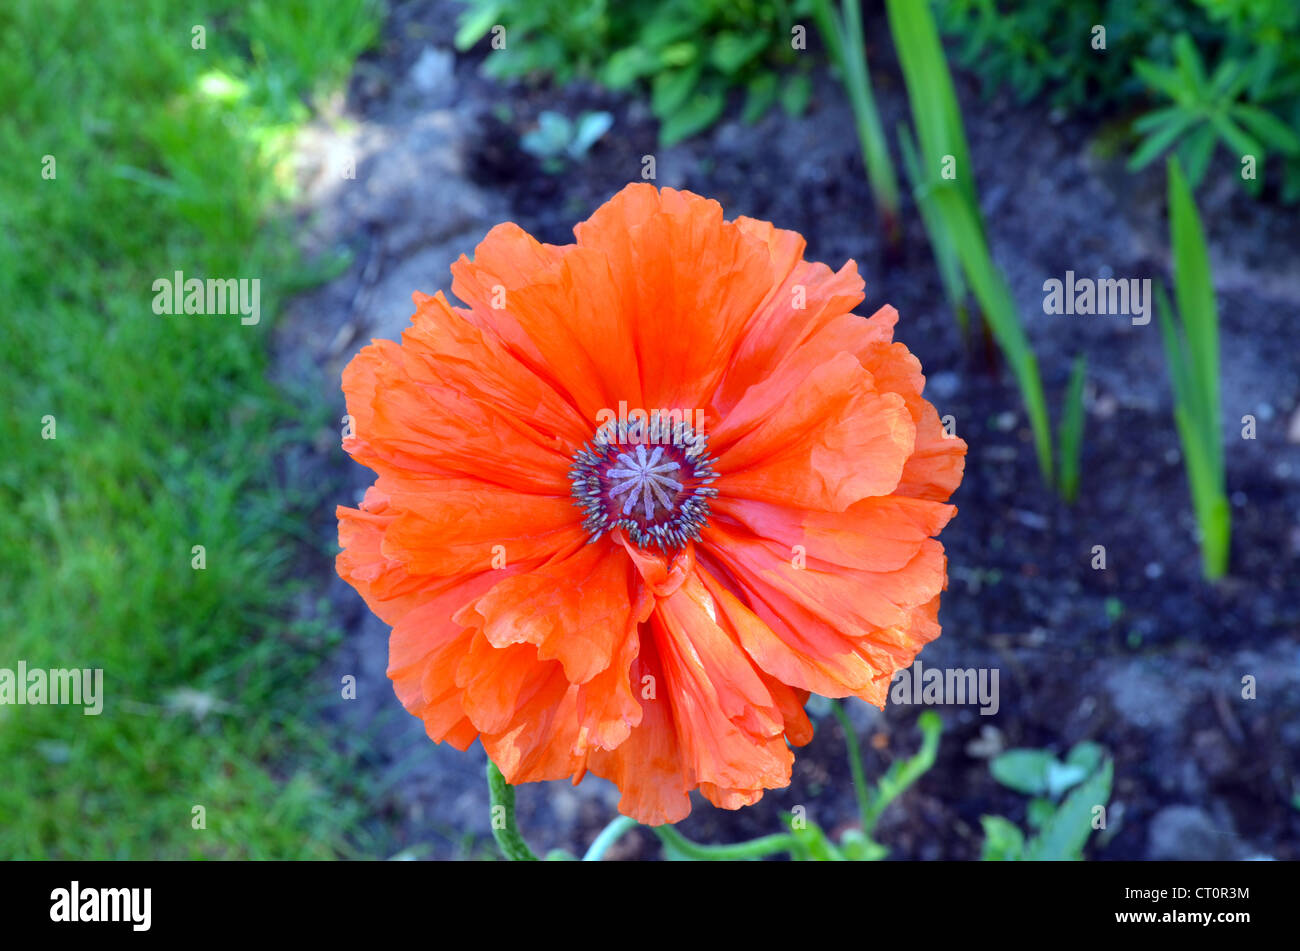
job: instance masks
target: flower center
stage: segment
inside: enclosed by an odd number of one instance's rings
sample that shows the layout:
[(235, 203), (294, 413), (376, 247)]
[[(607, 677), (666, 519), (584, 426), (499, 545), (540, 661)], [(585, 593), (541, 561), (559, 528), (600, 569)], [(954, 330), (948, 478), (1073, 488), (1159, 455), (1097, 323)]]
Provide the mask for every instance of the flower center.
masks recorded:
[(707, 453), (707, 438), (683, 422), (670, 430), (623, 425), (601, 428), (593, 442), (584, 446), (575, 456), (570, 472), (574, 502), (587, 513), (582, 526), (594, 542), (603, 533), (620, 527), (640, 549), (655, 546), (666, 553), (680, 549), (690, 540), (698, 540), (709, 513), (709, 499), (718, 493), (711, 485), (716, 476)]

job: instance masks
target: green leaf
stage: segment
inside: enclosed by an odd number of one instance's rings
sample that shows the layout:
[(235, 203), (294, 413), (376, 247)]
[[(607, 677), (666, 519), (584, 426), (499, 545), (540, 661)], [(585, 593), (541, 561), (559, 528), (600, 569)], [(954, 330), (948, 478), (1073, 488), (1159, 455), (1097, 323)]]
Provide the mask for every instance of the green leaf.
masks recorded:
[(1094, 810), (1099, 806), (1104, 807), (1109, 801), (1114, 766), (1108, 760), (1102, 768), (1093, 774), (1070, 794), (1051, 818), (1046, 821), (1038, 834), (1026, 844), (1023, 855), (1026, 860), (1079, 860), (1082, 856), (1082, 850), (1093, 828)]
[(723, 32), (714, 39), (711, 50), (711, 60), (714, 66), (725, 75), (730, 76), (738, 72), (766, 47), (769, 38), (763, 31), (756, 31), (747, 36), (734, 32)]
[(907, 174), (912, 183), (912, 191), (933, 251), (940, 276), (947, 297), (963, 333), (967, 333), (969, 328), (966, 307), (967, 290), (958, 256), (948, 233), (941, 223), (938, 213), (928, 196), (927, 177), (923, 174), (912, 134), (904, 122), (897, 125), (897, 136)]
[(845, 857), (826, 835), (819, 825), (804, 818), (797, 827), (793, 817), (784, 813), (783, 819), (807, 859), (818, 861), (844, 861)]
[(665, 120), (661, 114), (660, 140), (665, 145), (671, 145), (699, 132), (708, 127), (720, 117), (726, 105), (726, 95), (721, 89), (705, 89), (695, 94), (680, 108), (668, 115)]
[(1181, 330), (1176, 327), (1172, 308), (1162, 282), (1156, 281), (1155, 286), (1158, 320), (1171, 379), (1171, 385), (1176, 405), (1188, 403), (1191, 384), (1188, 378), (1190, 372)]
[(1020, 859), (1024, 848), (1024, 834), (1018, 827), (1003, 817), (986, 815), (981, 817), (981, 823), (985, 836), (980, 858), (984, 861), (1015, 861)]
[(700, 50), (695, 41), (684, 41), (668, 46), (660, 52), (660, 60), (663, 65), (671, 67), (683, 67), (691, 65), (703, 67), (703, 61), (700, 57)]
[(1201, 425), (1207, 448), (1213, 447), (1210, 457), (1221, 477), (1222, 465), (1219, 425), (1219, 354), (1217, 309), (1207, 245), (1195, 201), (1176, 160), (1171, 159), (1168, 165), (1168, 198), (1175, 279), (1175, 299), (1185, 333), (1195, 387), (1203, 397)]
[(1289, 127), (1269, 112), (1256, 106), (1241, 104), (1234, 107), (1232, 115), (1256, 136), (1268, 145), (1290, 156), (1300, 155), (1300, 137)]
[(1048, 769), (1047, 776), (1047, 788), (1049, 797), (1056, 800), (1070, 788), (1086, 778), (1089, 772), (1080, 765), (1061, 763), (1053, 760)]
[(701, 68), (697, 65), (691, 67), (663, 71), (656, 75), (652, 88), (651, 107), (655, 115), (663, 121), (674, 112), (684, 106), (698, 83), (701, 75)]
[[(1230, 541), (1230, 509), (1224, 496), (1222, 456), (1218, 427), (1217, 377), (1214, 385), (1204, 386), (1198, 378), (1204, 370), (1198, 365), (1185, 318), (1180, 317), (1178, 327), (1163, 284), (1156, 283), (1157, 312), (1175, 400), (1175, 421), (1183, 452), (1194, 510), (1201, 533), (1203, 572), (1207, 578), (1214, 579), (1226, 574)], [(1175, 182), (1176, 162), (1171, 162), (1171, 233), (1173, 229), (1174, 192), (1177, 188), (1180, 225), (1190, 231), (1184, 219), (1191, 196), (1179, 173)], [(1217, 370), (1217, 325), (1211, 335), (1202, 331), (1201, 337), (1211, 337), (1215, 355), (1213, 362)], [(1187, 233), (1184, 242), (1196, 243), (1196, 234)], [(1193, 250), (1184, 260), (1195, 260), (1198, 256)], [(1189, 210), (1196, 215), (1193, 202)], [(1207, 346), (1203, 339), (1197, 346)], [(1213, 299), (1209, 303), (1213, 315)]]
[(609, 58), (601, 72), (601, 80), (604, 85), (613, 90), (622, 91), (630, 88), (640, 79), (655, 72), (660, 65), (658, 57), (642, 46), (638, 45), (615, 51)]
[(1134, 122), (1133, 127), (1136, 132), (1145, 134), (1180, 116), (1187, 115), (1188, 111), (1184, 107), (1176, 105), (1153, 110), (1141, 116)]
[(780, 92), (781, 103), (787, 114), (793, 117), (798, 117), (805, 111), (811, 98), (812, 87), (808, 75), (798, 74), (789, 78)]
[(1223, 98), (1225, 92), (1229, 87), (1235, 77), (1240, 75), (1240, 65), (1231, 59), (1225, 59), (1217, 67), (1210, 77), (1208, 85), (1211, 98), (1218, 99)]
[(1100, 767), (1104, 759), (1105, 751), (1100, 744), (1090, 741), (1082, 741), (1074, 746), (1067, 755), (1065, 762), (1071, 765), (1082, 767), (1086, 775), (1090, 774)]
[[(973, 209), (979, 207), (969, 149), (961, 117), (961, 112), (944, 52), (928, 3), (911, 0), (887, 0), (886, 7), (891, 31), (903, 71), (914, 125), (918, 136), (923, 169), (938, 170), (946, 157), (950, 155), (955, 159), (957, 184)], [(976, 218), (976, 223), (982, 238), (984, 225)]]
[(763, 72), (750, 81), (747, 87), (746, 99), (742, 114), (742, 120), (747, 124), (752, 124), (762, 117), (776, 101), (778, 90), (778, 81), (775, 74), (768, 72)]
[(1250, 77), (1250, 84), (1249, 98), (1258, 101), (1263, 99), (1269, 86), (1278, 61), (1278, 43), (1262, 43), (1258, 48), (1246, 71)]
[(1028, 803), (1026, 813), (1026, 820), (1029, 826), (1034, 829), (1039, 829), (1055, 814), (1056, 805), (1053, 800), (1036, 796)]
[(845, 831), (841, 836), (839, 848), (845, 859), (852, 861), (880, 861), (887, 857), (888, 853), (887, 849), (867, 836), (859, 829), (852, 828)]
[(572, 141), (568, 144), (567, 151), (571, 158), (579, 159), (611, 128), (614, 120), (611, 113), (604, 111), (585, 112), (579, 119), (574, 130)]
[(1264, 157), (1263, 150), (1258, 142), (1242, 130), (1226, 116), (1218, 115), (1213, 118), (1214, 127), (1225, 142), (1238, 153), (1238, 157), (1252, 155), (1262, 162)]
[(1133, 62), (1133, 70), (1146, 85), (1163, 93), (1181, 105), (1188, 106), (1197, 100), (1184, 86), (1176, 73), (1156, 66), (1148, 61), (1138, 59)]
[(651, 50), (658, 50), (694, 35), (701, 25), (689, 16), (683, 16), (681, 8), (674, 5), (669, 5), (661, 8), (660, 12), (640, 31), (638, 38), (639, 44)]
[(1018, 383), (1030, 421), (1040, 470), (1044, 483), (1050, 486), (1055, 484), (1052, 440), (1046, 402), (1036, 358), (1031, 350), (1018, 316), (1015, 303), (1005, 278), (992, 259), (983, 234), (977, 210), (970, 205), (969, 198), (950, 182), (931, 186), (927, 196), (935, 205), (943, 228), (949, 233), (968, 280), (996, 340), (1006, 356)]
[(573, 124), (566, 116), (550, 110), (546, 110), (538, 115), (538, 128), (522, 135), (520, 142), (521, 147), (528, 153), (541, 158), (555, 157), (563, 153), (573, 134)]
[(453, 43), (458, 50), (465, 51), (473, 46), (498, 23), (502, 8), (497, 4), (488, 4), (476, 8), (472, 6), (466, 9), (460, 19)]
[(1128, 168), (1133, 171), (1140, 170), (1156, 158), (1189, 128), (1202, 119), (1196, 114), (1178, 111), (1150, 133), (1131, 157), (1128, 163)]
[(1174, 39), (1173, 48), (1180, 78), (1187, 89), (1200, 93), (1206, 90), (1207, 82), (1202, 59), (1189, 34), (1181, 33)]
[(1034, 796), (1046, 795), (1048, 791), (1048, 769), (1057, 761), (1049, 751), (1038, 749), (1012, 749), (1001, 754), (990, 761), (990, 769), (994, 778), (1003, 785), (1023, 794)]
[(1180, 156), (1187, 164), (1189, 179), (1194, 187), (1200, 183), (1207, 169), (1217, 141), (1216, 128), (1210, 123), (1204, 123), (1197, 128), (1181, 145), (1178, 151)]
[(883, 223), (889, 231), (889, 240), (894, 243), (902, 238), (899, 228), (899, 199), (897, 178), (874, 97), (862, 35), (861, 14), (856, 4), (845, 4), (843, 20), (828, 0), (812, 0), (811, 5), (823, 42), (827, 45), (849, 98), (867, 177)]

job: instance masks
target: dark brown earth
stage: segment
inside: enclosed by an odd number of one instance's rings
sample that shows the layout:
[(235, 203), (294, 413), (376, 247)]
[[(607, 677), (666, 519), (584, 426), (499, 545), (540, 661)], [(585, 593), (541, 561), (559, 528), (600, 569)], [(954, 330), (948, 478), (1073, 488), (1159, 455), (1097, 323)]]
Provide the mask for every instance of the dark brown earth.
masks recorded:
[[(946, 726), (936, 767), (887, 811), (876, 835), (898, 859), (971, 859), (980, 854), (980, 816), (998, 813), (1024, 826), (1026, 799), (989, 778), (989, 750), (1033, 745), (1063, 753), (1083, 738), (1103, 743), (1116, 762), (1109, 828), (1088, 853), (1098, 859), (1300, 857), (1300, 650), (1300, 274), (1295, 210), (1253, 201), (1234, 185), (1231, 164), (1213, 168), (1197, 196), (1208, 231), (1221, 319), (1223, 433), (1233, 522), (1231, 577), (1216, 585), (1204, 583), (1157, 325), (1132, 326), (1126, 317), (1044, 315), (1042, 283), (1065, 275), (1170, 278), (1163, 171), (1131, 175), (1109, 146), (1123, 127), (1079, 124), (1040, 108), (979, 99), (975, 82), (956, 75), (991, 246), (1015, 293), (1055, 415), (1076, 353), (1089, 356), (1081, 495), (1070, 507), (1042, 485), (1015, 381), (981, 335), (965, 341), (942, 294), (924, 230), (909, 202), (901, 249), (888, 250), (879, 232), (842, 89), (822, 67), (810, 111), (798, 120), (776, 112), (750, 127), (731, 117), (704, 136), (661, 150), (646, 103), (585, 87), (495, 83), (477, 73), (486, 50), (451, 54), (454, 3), (393, 3), (384, 46), (358, 66), (344, 112), (354, 125), (324, 121), (302, 145), (303, 244), (313, 254), (350, 249), (353, 264), (340, 278), (300, 299), (279, 330), (279, 374), (294, 385), (315, 387), (344, 414), (338, 372), (369, 336), (397, 337), (410, 315), (410, 291), (448, 289), (447, 265), (507, 217), (546, 242), (567, 243), (579, 221), (640, 173), (642, 155), (656, 156), (657, 185), (682, 187), (719, 200), (729, 217), (751, 215), (805, 234), (809, 257), (835, 266), (852, 257), (868, 282), (864, 315), (889, 302), (902, 314), (895, 335), (918, 355), (929, 379), (927, 394), (970, 446), (957, 517), (944, 533), (951, 579), (941, 615), (945, 634), (921, 654), (926, 667), (998, 668), (1001, 709), (984, 717), (972, 706), (939, 708)], [(357, 674), (359, 700), (341, 703), (325, 727), (374, 780), (374, 817), (363, 836), (384, 854), (441, 857), (490, 855), (482, 751), (434, 747), (397, 703), (384, 676), (386, 630), (324, 563), (318, 569), (349, 640), (322, 680)], [(797, 758), (792, 785), (737, 813), (716, 810), (702, 800), (680, 829), (700, 841), (728, 842), (775, 831), (796, 804), (829, 830), (854, 820), (854, 798), (838, 726), (828, 715)], [(539, 851), (558, 846), (580, 854), (615, 812), (611, 785), (590, 777), (576, 790), (558, 782), (519, 789), (521, 828)], [(610, 110), (615, 125), (581, 163), (549, 175), (518, 144), (542, 110)], [(890, 705), (883, 713), (853, 702), (871, 778), (917, 746), (916, 708)], [(312, 478), (335, 485), (339, 502), (353, 504), (371, 476), (338, 451), (336, 434), (326, 433), (304, 463)], [(887, 41), (868, 49), (886, 129), (907, 117), (900, 75)], [(339, 148), (359, 155), (356, 180), (331, 181), (328, 155)], [(653, 837), (637, 831), (611, 856), (657, 857)], [(1107, 548), (1106, 570), (1090, 567), (1095, 545)], [(1256, 417), (1257, 439), (1241, 438), (1244, 415)], [(332, 511), (317, 525), (323, 541), (333, 537)], [(1246, 676), (1257, 680), (1257, 700), (1241, 696)], [(868, 24), (867, 36), (888, 36), (883, 24)]]

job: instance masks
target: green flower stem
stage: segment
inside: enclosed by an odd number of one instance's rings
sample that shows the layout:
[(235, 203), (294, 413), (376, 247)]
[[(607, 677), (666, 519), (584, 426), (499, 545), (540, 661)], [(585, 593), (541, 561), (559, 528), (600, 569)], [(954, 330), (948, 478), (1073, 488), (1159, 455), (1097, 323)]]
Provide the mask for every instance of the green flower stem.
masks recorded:
[[(537, 857), (529, 847), (517, 829), (515, 818), (515, 795), (513, 787), (509, 784), (494, 763), (489, 760), (486, 769), (491, 801), (491, 823), (494, 837), (506, 858), (512, 861), (538, 861)], [(498, 822), (498, 805), (503, 811), (504, 822)]]
[(629, 817), (620, 815), (613, 820), (595, 839), (583, 857), (583, 861), (601, 861), (606, 850), (624, 834), (637, 826), (637, 821)]
[(722, 861), (761, 858), (781, 851), (792, 852), (797, 846), (794, 836), (787, 834), (775, 834), (745, 842), (729, 845), (701, 845), (685, 838), (671, 824), (651, 828), (663, 843), (691, 859)]
[(831, 708), (843, 730), (849, 759), (855, 794), (865, 834), (870, 833), (872, 819), (870, 797), (870, 790), (867, 784), (856, 730), (847, 712), (839, 700), (831, 699)]
[(867, 828), (871, 829), (889, 804), (912, 785), (934, 765), (943, 724), (938, 714), (928, 709), (920, 715), (917, 722), (922, 734), (922, 742), (920, 750), (910, 758), (896, 761), (878, 782), (876, 792), (871, 798), (868, 814)]

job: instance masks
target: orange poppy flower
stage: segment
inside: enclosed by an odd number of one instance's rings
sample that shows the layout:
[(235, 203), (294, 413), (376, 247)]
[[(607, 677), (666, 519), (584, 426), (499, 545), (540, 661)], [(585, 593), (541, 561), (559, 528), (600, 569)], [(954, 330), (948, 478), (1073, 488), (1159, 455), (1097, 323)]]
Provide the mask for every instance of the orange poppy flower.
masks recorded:
[(358, 509), (340, 507), (338, 571), (392, 629), (388, 674), (405, 709), (423, 720), (429, 737), (466, 749), (477, 737), (509, 783), (602, 775), (620, 787), (620, 811), (646, 824), (676, 822), (689, 814), (691, 790), (733, 810), (789, 783), (795, 746), (812, 738), (803, 707), (809, 692), (884, 704), (891, 676), (941, 631), (936, 617), (947, 569), (938, 534), (956, 510), (946, 502), (963, 475), (965, 443), (945, 436), (916, 359), (891, 336), (898, 314), (886, 306), (866, 320), (851, 313), (865, 295), (853, 261), (838, 271), (804, 260), (801, 236), (743, 216), (728, 223), (718, 203), (684, 191), (630, 184), (575, 229), (575, 245), (541, 245), (513, 223), (500, 224), (452, 268), (452, 291), (466, 306), (416, 293), (416, 313), (400, 344), (377, 339), (343, 373), (343, 388), (355, 429), (343, 448), (379, 475)]

